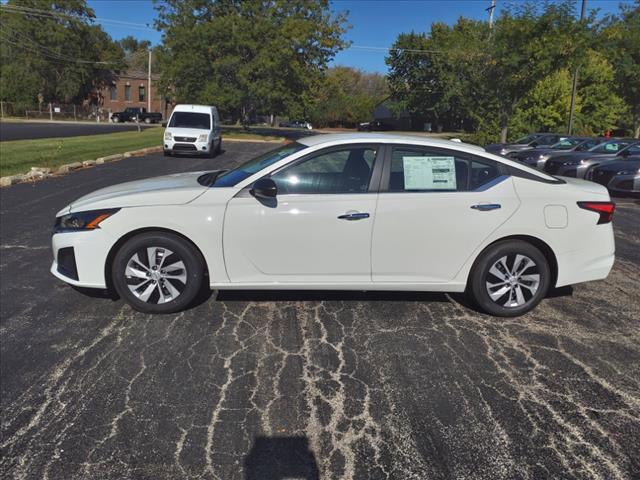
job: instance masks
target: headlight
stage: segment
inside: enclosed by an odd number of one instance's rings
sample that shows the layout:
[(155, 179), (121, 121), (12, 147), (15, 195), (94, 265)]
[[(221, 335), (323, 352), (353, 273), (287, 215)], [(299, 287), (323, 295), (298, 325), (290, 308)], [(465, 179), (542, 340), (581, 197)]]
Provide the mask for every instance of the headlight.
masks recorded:
[(57, 217), (54, 227), (54, 233), (78, 231), (85, 231), (97, 229), (100, 223), (119, 211), (119, 207), (114, 209), (108, 209), (88, 211), (73, 213)]
[(591, 162), (591, 159), (581, 159), (579, 163), (582, 165), (585, 165)]
[(503, 155), (507, 154), (508, 150), (504, 148), (503, 148), (500, 150), (500, 154)]
[(199, 134), (197, 141), (200, 142), (207, 142), (208, 140), (208, 134), (201, 134), (200, 136)]
[(541, 154), (538, 156), (538, 160), (547, 160), (549, 157), (549, 155)]
[(172, 136), (171, 132), (165, 131), (164, 136), (164, 140), (172, 140)]

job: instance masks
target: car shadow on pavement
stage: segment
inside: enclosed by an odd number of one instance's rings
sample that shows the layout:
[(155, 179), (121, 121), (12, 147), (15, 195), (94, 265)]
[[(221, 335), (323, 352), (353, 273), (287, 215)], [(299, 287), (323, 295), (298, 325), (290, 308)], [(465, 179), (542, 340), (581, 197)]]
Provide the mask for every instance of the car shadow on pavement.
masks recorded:
[(315, 456), (309, 447), (308, 438), (301, 436), (294, 437), (257, 437), (251, 449), (244, 462), (245, 480), (283, 480), (287, 479), (316, 480), (320, 478)]

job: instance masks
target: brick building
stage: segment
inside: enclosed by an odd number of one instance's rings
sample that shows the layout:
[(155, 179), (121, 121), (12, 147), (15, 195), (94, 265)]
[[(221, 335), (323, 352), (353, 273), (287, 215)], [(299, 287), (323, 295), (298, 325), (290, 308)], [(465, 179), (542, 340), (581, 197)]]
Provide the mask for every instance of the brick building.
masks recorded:
[[(111, 84), (100, 90), (98, 97), (98, 102), (101, 109), (106, 113), (110, 113), (122, 111), (128, 107), (143, 107), (148, 108), (149, 89), (147, 73), (141, 72), (129, 71), (117, 75)], [(151, 79), (151, 98), (150, 111), (162, 113), (164, 119), (168, 118), (172, 110), (173, 106), (164, 95), (160, 94), (160, 90), (157, 85), (159, 80), (159, 75), (152, 74)]]

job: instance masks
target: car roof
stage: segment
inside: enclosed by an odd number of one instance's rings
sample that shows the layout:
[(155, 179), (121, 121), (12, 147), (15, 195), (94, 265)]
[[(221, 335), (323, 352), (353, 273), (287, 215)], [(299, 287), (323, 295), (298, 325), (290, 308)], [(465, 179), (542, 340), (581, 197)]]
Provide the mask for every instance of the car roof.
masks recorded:
[(212, 109), (216, 107), (209, 105), (187, 104), (179, 104), (174, 107), (173, 111), (186, 112), (188, 112), (211, 113)]
[(375, 143), (390, 143), (411, 144), (447, 148), (452, 148), (460, 150), (468, 149), (472, 151), (480, 151), (485, 152), (484, 148), (476, 145), (461, 142), (457, 141), (438, 139), (417, 134), (400, 134), (368, 132), (352, 133), (318, 134), (298, 139), (297, 142), (310, 147), (325, 144), (364, 143), (368, 142)]

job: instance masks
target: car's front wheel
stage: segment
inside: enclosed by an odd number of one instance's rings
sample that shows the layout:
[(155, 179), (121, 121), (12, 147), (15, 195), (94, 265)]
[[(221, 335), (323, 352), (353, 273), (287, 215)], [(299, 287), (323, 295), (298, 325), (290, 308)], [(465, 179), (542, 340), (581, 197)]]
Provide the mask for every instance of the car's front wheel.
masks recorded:
[(137, 310), (147, 313), (171, 313), (185, 309), (190, 305), (201, 290), (204, 274), (204, 262), (201, 255), (193, 245), (178, 235), (165, 232), (150, 232), (134, 236), (125, 242), (115, 255), (112, 270), (113, 284), (118, 294)]
[(549, 288), (551, 277), (548, 261), (539, 249), (529, 243), (518, 240), (509, 240), (497, 243), (487, 248), (481, 255), (472, 269), (469, 287), (471, 294), (478, 305), (486, 312), (496, 316), (509, 317), (521, 315), (535, 308), (545, 296)]

